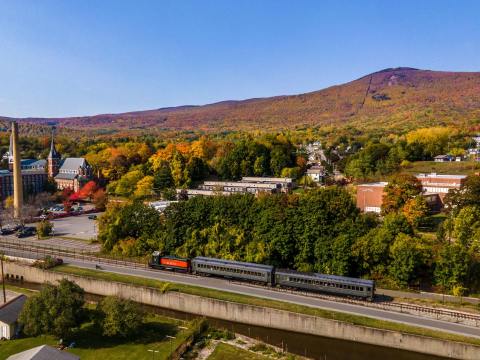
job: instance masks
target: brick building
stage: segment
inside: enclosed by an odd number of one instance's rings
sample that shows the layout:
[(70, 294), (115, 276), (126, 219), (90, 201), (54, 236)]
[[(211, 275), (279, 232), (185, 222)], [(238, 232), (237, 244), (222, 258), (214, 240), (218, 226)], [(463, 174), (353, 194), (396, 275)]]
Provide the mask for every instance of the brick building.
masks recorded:
[[(21, 173), (22, 177), (23, 187), (24, 194), (31, 195), (36, 194), (43, 191), (47, 180), (47, 173), (43, 170), (22, 170)], [(0, 200), (4, 200), (8, 197), (13, 195), (13, 173), (8, 170), (0, 170)]]
[(433, 173), (428, 174), (420, 174), (416, 175), (417, 179), (422, 183), (422, 188), (425, 193), (433, 194), (437, 194), (442, 202), (449, 191), (455, 189), (459, 189), (465, 181), (467, 177), (466, 175), (444, 175)]
[(85, 158), (66, 158), (62, 160), (60, 155), (56, 149), (53, 134), (52, 135), (51, 146), (49, 154), (47, 158), (48, 172), (48, 176), (54, 178), (58, 189), (63, 190), (61, 189), (69, 188), (76, 192), (87, 182), (91, 179), (91, 168)]
[(384, 188), (388, 183), (386, 182), (377, 182), (371, 183), (361, 184), (357, 186), (356, 203), (358, 208), (365, 212), (371, 212), (380, 213), (382, 202), (383, 202)]
[[(423, 195), (432, 210), (438, 210), (443, 206), (443, 202), (446, 195), (450, 190), (459, 189), (463, 184), (467, 176), (465, 175), (442, 175), (434, 173), (428, 174), (420, 174), (416, 175), (417, 179), (421, 182)], [(356, 203), (358, 208), (365, 212), (373, 212), (380, 213), (381, 206), (383, 201), (384, 187), (389, 183), (385, 182), (378, 182), (372, 183), (361, 184), (357, 186)]]

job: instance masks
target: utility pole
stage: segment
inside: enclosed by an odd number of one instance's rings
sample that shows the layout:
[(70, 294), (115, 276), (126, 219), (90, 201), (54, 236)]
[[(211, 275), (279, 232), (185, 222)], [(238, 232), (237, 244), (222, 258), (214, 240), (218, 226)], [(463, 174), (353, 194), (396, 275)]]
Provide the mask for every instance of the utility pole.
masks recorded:
[(3, 298), (4, 303), (6, 303), (6, 298), (5, 281), (4, 275), (3, 258), (3, 254), (0, 254), (1, 273), (2, 278), (2, 282)]

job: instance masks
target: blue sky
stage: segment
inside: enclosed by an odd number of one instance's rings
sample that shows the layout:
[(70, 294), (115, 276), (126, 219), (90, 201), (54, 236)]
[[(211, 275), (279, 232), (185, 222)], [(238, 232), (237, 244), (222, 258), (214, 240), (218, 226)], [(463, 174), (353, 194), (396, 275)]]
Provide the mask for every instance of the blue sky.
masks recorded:
[(17, 117), (38, 116), (54, 117), (130, 111), (188, 104), (202, 104), (229, 99), (239, 99), (306, 92), (345, 82), (387, 67), (408, 66), (426, 69), (460, 71), (480, 71), (480, 2), (474, 1), (338, 1), (237, 0), (195, 1), (47, 0), (0, 0), (0, 115)]

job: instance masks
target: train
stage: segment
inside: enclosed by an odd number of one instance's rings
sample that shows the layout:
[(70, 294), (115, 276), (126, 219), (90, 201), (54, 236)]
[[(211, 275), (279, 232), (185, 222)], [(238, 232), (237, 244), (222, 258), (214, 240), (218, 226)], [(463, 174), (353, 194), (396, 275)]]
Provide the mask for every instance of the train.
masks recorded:
[(171, 256), (162, 256), (159, 251), (154, 251), (149, 262), (149, 267), (155, 269), (179, 271), (196, 275), (213, 276), (260, 284), (268, 286), (322, 293), (358, 298), (373, 301), (375, 294), (375, 281), (372, 280), (316, 273), (308, 273), (285, 269), (278, 269), (273, 266), (253, 263), (213, 258), (200, 256), (190, 259)]

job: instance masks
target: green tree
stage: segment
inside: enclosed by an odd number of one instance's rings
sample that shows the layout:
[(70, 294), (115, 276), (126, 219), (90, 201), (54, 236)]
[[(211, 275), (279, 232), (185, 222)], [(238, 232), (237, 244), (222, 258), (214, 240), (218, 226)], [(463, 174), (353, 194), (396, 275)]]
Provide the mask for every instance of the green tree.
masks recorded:
[(401, 286), (406, 286), (410, 284), (419, 277), (420, 271), (426, 264), (427, 247), (421, 244), (421, 239), (403, 233), (399, 233), (396, 237), (390, 248), (390, 254), (391, 260), (388, 267), (390, 276)]
[(470, 264), (470, 258), (466, 250), (463, 246), (455, 243), (445, 243), (442, 248), (436, 260), (436, 264), (434, 272), (434, 279), (437, 284), (445, 289), (451, 289), (457, 286), (465, 286), (467, 283)]
[(131, 238), (152, 244), (155, 240), (157, 235), (160, 230), (160, 213), (152, 207), (140, 201), (133, 201), (135, 202), (124, 204), (112, 203), (108, 205), (105, 213), (98, 219), (99, 227), (98, 239), (102, 243), (105, 250), (111, 251), (117, 242), (124, 239)]
[(119, 298), (115, 296), (108, 296), (100, 301), (97, 306), (97, 310), (100, 314), (99, 319), (99, 324), (102, 329), (103, 335), (111, 337), (119, 337), (126, 338), (136, 334), (138, 332), (142, 325), (144, 317), (144, 313), (138, 304), (132, 301)]
[(49, 283), (45, 283), (39, 293), (29, 298), (26, 302), (19, 316), (19, 321), (23, 326), (24, 333), (29, 336), (37, 336), (43, 334), (50, 334), (59, 337), (65, 337), (72, 333), (74, 329), (79, 327), (84, 316), (83, 306), (85, 302), (84, 297), (84, 290), (73, 282), (64, 279), (59, 281), (59, 285), (53, 285)]
[(132, 170), (124, 175), (118, 180), (116, 184), (115, 193), (120, 196), (124, 196), (129, 197), (134, 191), (138, 182), (143, 178), (143, 173), (139, 170)]

